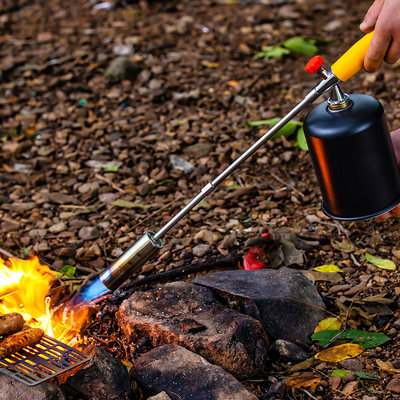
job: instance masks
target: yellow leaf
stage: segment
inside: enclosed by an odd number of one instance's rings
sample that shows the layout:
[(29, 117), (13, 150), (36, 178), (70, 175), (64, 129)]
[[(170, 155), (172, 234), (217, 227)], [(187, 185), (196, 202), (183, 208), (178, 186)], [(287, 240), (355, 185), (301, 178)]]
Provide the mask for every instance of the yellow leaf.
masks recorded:
[(345, 344), (332, 347), (325, 349), (318, 353), (314, 357), (320, 361), (333, 362), (338, 362), (346, 359), (355, 357), (362, 353), (366, 349), (362, 346), (357, 344), (349, 343)]
[(329, 317), (319, 322), (317, 326), (314, 331), (314, 333), (325, 330), (338, 330), (341, 328), (342, 324), (340, 320), (338, 318), (334, 317)]
[(344, 272), (338, 266), (331, 264), (327, 265), (324, 265), (313, 268), (313, 270), (315, 270), (321, 272), (333, 273), (334, 272)]
[(311, 373), (305, 373), (307, 374), (298, 375), (286, 378), (286, 386), (289, 387), (294, 388), (309, 387), (313, 391), (321, 380), (321, 377), (317, 375), (309, 374)]

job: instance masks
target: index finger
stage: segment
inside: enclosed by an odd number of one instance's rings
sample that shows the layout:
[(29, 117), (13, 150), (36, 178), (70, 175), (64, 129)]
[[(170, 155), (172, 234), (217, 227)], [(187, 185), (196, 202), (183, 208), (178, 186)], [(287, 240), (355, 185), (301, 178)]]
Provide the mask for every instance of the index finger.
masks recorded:
[(374, 34), (368, 49), (364, 61), (364, 67), (367, 72), (373, 72), (377, 70), (382, 62), (389, 47), (391, 40), (391, 35), (386, 34), (379, 30), (375, 30)]

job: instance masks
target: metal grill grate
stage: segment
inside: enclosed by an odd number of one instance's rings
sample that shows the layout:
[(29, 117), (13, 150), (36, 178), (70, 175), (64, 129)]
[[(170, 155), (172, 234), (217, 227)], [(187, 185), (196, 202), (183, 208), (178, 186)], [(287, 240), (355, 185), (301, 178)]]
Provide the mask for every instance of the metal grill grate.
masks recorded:
[(6, 358), (0, 360), (0, 372), (8, 375), (30, 386), (36, 385), (78, 366), (90, 360), (90, 356), (46, 335), (44, 335), (41, 341), (34, 346), (27, 346), (22, 350)]

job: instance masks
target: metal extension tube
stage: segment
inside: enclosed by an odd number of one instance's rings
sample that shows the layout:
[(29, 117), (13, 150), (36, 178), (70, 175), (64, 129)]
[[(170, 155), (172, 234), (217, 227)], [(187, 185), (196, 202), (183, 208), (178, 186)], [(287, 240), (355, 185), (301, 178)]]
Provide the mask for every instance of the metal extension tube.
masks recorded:
[(308, 105), (312, 103), (325, 92), (340, 81), (333, 73), (329, 73), (312, 91), (308, 93), (302, 101), (297, 105), (284, 117), (258, 140), (211, 182), (204, 186), (200, 193), (195, 197), (165, 225), (156, 233), (147, 231), (142, 237), (123, 254), (108, 268), (100, 275), (100, 279), (105, 286), (110, 290), (114, 290), (120, 286), (132, 273), (140, 271), (141, 267), (157, 253), (163, 246), (161, 238), (195, 207), (202, 200), (213, 192), (219, 184), (223, 181), (235, 170), (252, 155), (286, 124)]

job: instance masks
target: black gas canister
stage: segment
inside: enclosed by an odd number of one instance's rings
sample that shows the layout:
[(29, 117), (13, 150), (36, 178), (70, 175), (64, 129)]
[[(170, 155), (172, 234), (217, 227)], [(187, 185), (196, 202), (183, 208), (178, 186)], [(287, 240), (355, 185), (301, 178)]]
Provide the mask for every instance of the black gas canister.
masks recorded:
[(318, 105), (309, 112), (304, 122), (304, 130), (317, 178), (322, 194), (322, 210), (330, 217), (342, 220), (354, 220), (374, 217), (388, 211), (400, 202), (400, 173), (393, 148), (383, 108), (380, 102), (374, 98), (366, 95), (355, 94), (349, 95), (345, 103), (337, 108), (327, 101)]

